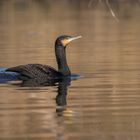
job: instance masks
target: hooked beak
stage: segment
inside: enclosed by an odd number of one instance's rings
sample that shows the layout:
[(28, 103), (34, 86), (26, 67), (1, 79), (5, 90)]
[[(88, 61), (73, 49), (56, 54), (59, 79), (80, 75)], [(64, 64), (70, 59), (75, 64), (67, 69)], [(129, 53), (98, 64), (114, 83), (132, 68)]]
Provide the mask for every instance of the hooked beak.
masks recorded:
[(83, 36), (78, 36), (74, 37), (70, 37), (67, 39), (62, 40), (62, 42), (63, 46), (67, 46), (71, 41), (81, 38)]
[(82, 36), (75, 36), (77, 37), (72, 37), (67, 40), (70, 42), (74, 40), (76, 40), (82, 38)]

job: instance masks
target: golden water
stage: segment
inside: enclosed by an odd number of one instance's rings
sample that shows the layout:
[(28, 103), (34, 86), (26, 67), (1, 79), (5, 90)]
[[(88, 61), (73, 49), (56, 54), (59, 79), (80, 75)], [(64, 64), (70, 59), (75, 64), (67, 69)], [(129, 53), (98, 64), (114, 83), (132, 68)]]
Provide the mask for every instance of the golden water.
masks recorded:
[(34, 63), (39, 63), (48, 64), (54, 67), (57, 67), (54, 54), (54, 41), (56, 37), (62, 34), (75, 35), (82, 35), (83, 38), (72, 43), (67, 49), (68, 62), (72, 72), (81, 74), (83, 78), (71, 82), (67, 92), (67, 106), (65, 111), (61, 112), (56, 112), (57, 106), (55, 102), (55, 98), (57, 94), (57, 87), (27, 88), (20, 87), (9, 83), (0, 85), (0, 140), (19, 140), (72, 140), (94, 140), (92, 139), (101, 140), (139, 140), (140, 134), (140, 66), (140, 30), (139, 26), (140, 20), (140, 8), (138, 3), (134, 4), (128, 2), (111, 4), (115, 17), (114, 17), (110, 10), (102, 0), (98, 4), (85, 1), (74, 1), (64, 0), (52, 2), (43, 0), (41, 1), (11, 0), (13, 1), (2, 1), (0, 4), (0, 67), (9, 67), (21, 64)]

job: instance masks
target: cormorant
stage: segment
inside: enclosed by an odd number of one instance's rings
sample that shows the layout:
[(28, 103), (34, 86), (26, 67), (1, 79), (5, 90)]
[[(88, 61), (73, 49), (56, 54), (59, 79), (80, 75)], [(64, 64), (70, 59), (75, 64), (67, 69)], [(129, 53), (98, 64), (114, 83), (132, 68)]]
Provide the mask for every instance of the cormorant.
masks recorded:
[(40, 78), (48, 80), (51, 79), (58, 79), (62, 77), (70, 76), (71, 74), (70, 70), (67, 63), (66, 56), (66, 46), (72, 41), (81, 38), (81, 36), (78, 36), (74, 37), (66, 35), (62, 35), (57, 38), (55, 42), (55, 51), (56, 59), (58, 66), (58, 71), (55, 69), (47, 65), (37, 64), (33, 64), (21, 65), (14, 67), (8, 68), (6, 71), (16, 72), (20, 74), (19, 79), (22, 80), (29, 79)]

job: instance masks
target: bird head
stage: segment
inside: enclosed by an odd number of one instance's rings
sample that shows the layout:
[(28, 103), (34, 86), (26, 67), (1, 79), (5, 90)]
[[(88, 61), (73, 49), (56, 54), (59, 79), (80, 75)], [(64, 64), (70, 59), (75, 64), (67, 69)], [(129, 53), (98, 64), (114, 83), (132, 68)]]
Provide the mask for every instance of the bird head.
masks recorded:
[(59, 36), (56, 40), (56, 45), (59, 45), (65, 47), (71, 42), (74, 40), (81, 38), (83, 36), (76, 36), (74, 37), (66, 35), (61, 35), (63, 36)]

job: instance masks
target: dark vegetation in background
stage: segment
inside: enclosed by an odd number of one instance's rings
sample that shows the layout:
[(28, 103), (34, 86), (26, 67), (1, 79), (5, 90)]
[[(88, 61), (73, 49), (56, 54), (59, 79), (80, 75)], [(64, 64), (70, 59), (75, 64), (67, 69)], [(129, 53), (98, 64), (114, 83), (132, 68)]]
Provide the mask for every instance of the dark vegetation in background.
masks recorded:
[[(131, 17), (129, 15), (130, 12), (128, 7), (130, 7), (130, 6), (135, 9), (135, 7), (139, 7), (140, 5), (140, 0), (58, 0), (34, 0), (30, 1), (26, 0), (12, 0), (12, 4), (14, 3), (14, 7), (16, 10), (23, 11), (27, 10), (29, 6), (30, 3), (38, 5), (39, 8), (45, 11), (49, 10), (52, 5), (53, 7), (53, 4), (60, 4), (66, 3), (67, 5), (77, 9), (84, 8), (82, 7), (89, 9), (89, 8), (94, 10), (96, 7), (101, 6), (107, 10), (109, 10), (109, 11), (113, 18), (115, 18), (117, 22), (119, 19), (119, 15), (123, 16), (123, 18), (127, 18)], [(11, 3), (11, 1), (7, 0), (0, 0), (0, 11), (1, 9), (3, 4), (6, 4)]]

